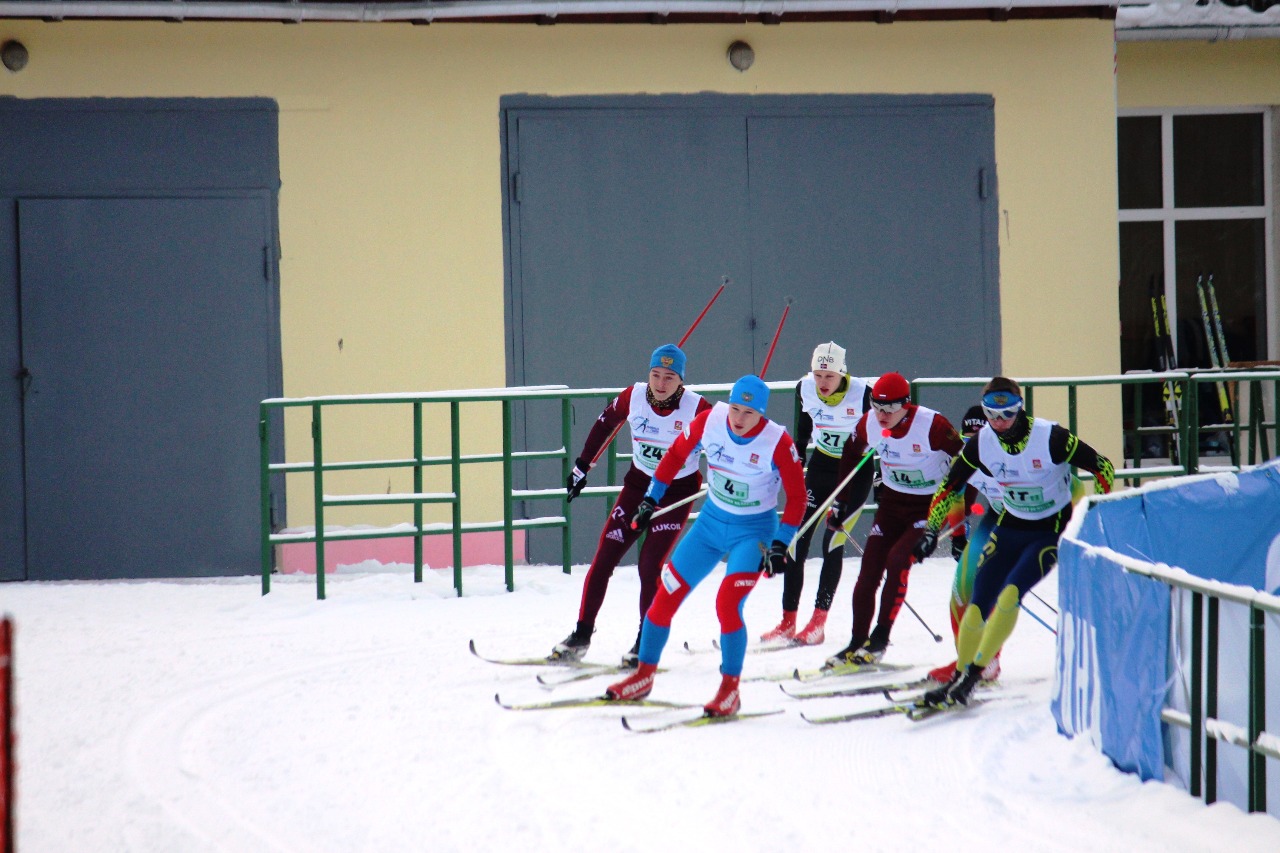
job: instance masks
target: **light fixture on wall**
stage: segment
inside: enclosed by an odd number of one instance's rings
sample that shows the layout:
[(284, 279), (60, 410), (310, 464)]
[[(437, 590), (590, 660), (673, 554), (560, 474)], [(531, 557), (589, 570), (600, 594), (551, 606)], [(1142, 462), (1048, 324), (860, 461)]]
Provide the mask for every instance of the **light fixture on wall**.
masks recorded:
[(0, 60), (6, 69), (15, 73), (23, 69), (27, 64), (29, 56), (27, 48), (21, 42), (14, 40), (7, 40), (0, 47)]
[(734, 68), (740, 72), (744, 72), (752, 66), (755, 57), (753, 48), (747, 43), (743, 41), (735, 41), (729, 47), (727, 53), (729, 62)]

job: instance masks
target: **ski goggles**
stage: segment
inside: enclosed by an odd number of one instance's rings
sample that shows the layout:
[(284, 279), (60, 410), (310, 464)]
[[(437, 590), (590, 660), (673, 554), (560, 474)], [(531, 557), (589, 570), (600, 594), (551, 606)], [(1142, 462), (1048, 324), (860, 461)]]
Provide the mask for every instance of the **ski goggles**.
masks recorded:
[(996, 391), (984, 395), (982, 402), (982, 407), (984, 414), (989, 421), (1013, 419), (1023, 409), (1024, 401), (1020, 396), (1006, 391)]
[(902, 399), (891, 401), (880, 401), (872, 400), (871, 405), (876, 411), (887, 414), (895, 413), (901, 410), (907, 403), (907, 399)]

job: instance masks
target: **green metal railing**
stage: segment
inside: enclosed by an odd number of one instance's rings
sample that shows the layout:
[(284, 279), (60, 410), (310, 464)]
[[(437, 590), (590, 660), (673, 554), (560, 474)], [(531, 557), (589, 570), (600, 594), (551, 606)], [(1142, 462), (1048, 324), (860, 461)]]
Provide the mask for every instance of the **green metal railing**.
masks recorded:
[[(453, 585), (458, 595), (462, 594), (462, 542), (465, 533), (502, 531), (504, 539), (505, 582), (509, 591), (514, 589), (514, 531), (556, 527), (561, 530), (562, 571), (570, 572), (572, 518), (563, 483), (573, 465), (572, 434), (574, 401), (596, 399), (603, 405), (618, 393), (617, 389), (571, 390), (564, 386), (538, 386), (464, 392), (277, 398), (262, 401), (259, 412), (262, 594), (269, 594), (275, 546), (293, 543), (314, 543), (317, 598), (325, 599), (325, 544), (331, 541), (414, 537), (414, 582), (423, 581), (423, 536), (442, 535), (452, 536)], [(350, 406), (413, 407), (412, 458), (368, 461), (326, 461), (323, 426), (325, 409)], [(310, 474), (314, 532), (277, 533), (272, 531), (271, 485), (273, 474)], [(500, 521), (463, 522), (463, 465), (501, 464), (503, 511)], [(561, 446), (555, 449), (516, 451), (513, 431), (516, 404), (542, 400), (559, 401)], [(310, 409), (312, 459), (300, 462), (271, 462), (269, 442), (271, 412), (299, 408)], [(408, 493), (330, 495), (325, 492), (326, 474), (333, 472), (412, 468), (413, 487)], [(491, 453), (463, 454), (460, 447), (462, 405), (501, 403), (501, 450)], [(342, 506), (412, 506), (413, 524), (371, 529), (325, 531), (326, 509)], [(560, 460), (561, 473), (555, 488), (515, 489), (514, 465), (532, 460)], [(424, 456), (424, 407), (449, 406), (449, 455)], [(585, 488), (580, 497), (611, 499), (620, 491), (617, 462), (631, 458), (616, 451), (617, 442), (611, 442), (597, 472), (603, 467), (607, 485)], [(559, 500), (560, 515), (516, 519), (515, 507), (520, 501)], [(424, 471), (435, 466), (450, 466), (450, 491), (423, 492)], [(451, 509), (450, 523), (423, 524), (423, 506), (446, 503)], [(709, 398), (727, 396), (731, 384), (690, 386)], [(792, 388), (793, 382), (774, 382), (771, 389)]]
[[(568, 389), (562, 385), (470, 391), (268, 399), (260, 403), (261, 547), (262, 593), (269, 593), (275, 546), (290, 543), (314, 543), (315, 550), (317, 598), (325, 598), (325, 547), (327, 542), (412, 536), (414, 540), (414, 581), (423, 581), (423, 536), (452, 536), (453, 587), (462, 595), (462, 546), (464, 533), (503, 532), (506, 588), (514, 589), (514, 532), (519, 530), (560, 529), (563, 572), (570, 572), (572, 516), (563, 485), (573, 464), (573, 402), (594, 400), (603, 405), (617, 394), (617, 389)], [(1177, 465), (1142, 467), (1118, 469), (1116, 478), (1127, 480), (1196, 472), (1200, 467), (1198, 434), (1225, 429), (1223, 425), (1190, 426), (1198, 423), (1197, 388), (1203, 382), (1231, 381), (1250, 388), (1250, 409), (1244, 421), (1228, 425), (1234, 436), (1232, 464), (1238, 468), (1242, 438), (1249, 443), (1249, 464), (1269, 457), (1271, 447), (1280, 447), (1280, 429), (1264, 418), (1263, 392), (1270, 388), (1272, 413), (1280, 390), (1280, 371), (1211, 371), (1021, 380), (1030, 412), (1037, 388), (1066, 387), (1069, 429), (1076, 430), (1079, 390), (1096, 386), (1134, 386), (1146, 383), (1179, 382), (1185, 403), (1177, 442), (1184, 451)], [(327, 457), (323, 424), (326, 410), (351, 406), (412, 407), (412, 458), (333, 462)], [(314, 515), (314, 532), (275, 533), (272, 528), (271, 491), (273, 475), (311, 475), (311, 499)], [(502, 467), (502, 518), (494, 521), (463, 522), (463, 466), (493, 463)], [(513, 432), (517, 405), (537, 401), (559, 402), (561, 446), (545, 450), (516, 450)], [(297, 408), (310, 410), (311, 460), (271, 462), (269, 418)], [(412, 468), (411, 491), (391, 494), (326, 494), (326, 475), (337, 472)], [(463, 406), (497, 403), (501, 406), (501, 447), (491, 453), (462, 454), (461, 423)], [(411, 506), (413, 522), (382, 528), (325, 531), (326, 510), (354, 506)], [(515, 464), (536, 460), (559, 460), (561, 470), (553, 488), (515, 489)], [(428, 409), (448, 406), (448, 453), (427, 457), (424, 426)], [(606, 484), (585, 488), (582, 497), (611, 500), (619, 491), (618, 462), (630, 456), (617, 453), (614, 442), (595, 472), (604, 469)], [(987, 377), (917, 379), (912, 388), (917, 400), (926, 388), (963, 387), (981, 388)], [(559, 515), (516, 519), (518, 502), (559, 501)], [(424, 492), (425, 471), (447, 465), (450, 485), (446, 491)], [(448, 505), (450, 522), (424, 523), (424, 506)], [(726, 397), (731, 384), (690, 386), (711, 399)], [(791, 391), (794, 380), (767, 383), (775, 391)]]
[[(1143, 424), (1141, 386), (1170, 383), (1175, 400), (1179, 400), (1178, 426), (1135, 426), (1124, 429), (1122, 439), (1128, 463), (1130, 442), (1133, 438), (1135, 467), (1124, 466), (1116, 469), (1116, 480), (1131, 483), (1147, 478), (1198, 473), (1201, 469), (1200, 441), (1205, 435), (1229, 434), (1228, 449), (1231, 470), (1264, 461), (1272, 456), (1272, 447), (1280, 451), (1280, 428), (1274, 415), (1280, 396), (1280, 372), (1271, 368), (1245, 371), (1199, 370), (1133, 373), (1107, 376), (1017, 379), (1023, 390), (1028, 413), (1034, 414), (1036, 389), (1065, 387), (1067, 398), (1067, 428), (1077, 433), (1079, 397), (1081, 388), (1114, 387), (1133, 390), (1134, 424)], [(1200, 423), (1199, 390), (1201, 385), (1234, 382), (1237, 401), (1247, 393), (1248, 405), (1242, 419), (1240, 411), (1231, 422)], [(1168, 465), (1142, 466), (1141, 438), (1148, 435), (1164, 435), (1173, 443), (1174, 457)], [(988, 377), (963, 378), (921, 378), (912, 383), (914, 400), (921, 402), (921, 390), (928, 388), (975, 388), (974, 399)], [(1271, 400), (1272, 420), (1266, 418), (1268, 392)]]
[[(1163, 722), (1187, 729), (1191, 732), (1189, 792), (1211, 804), (1217, 800), (1218, 762), (1217, 743), (1224, 740), (1247, 750), (1247, 795), (1249, 812), (1265, 812), (1267, 807), (1266, 784), (1266, 757), (1280, 759), (1276, 736), (1266, 731), (1266, 693), (1265, 614), (1280, 615), (1280, 597), (1241, 586), (1200, 580), (1180, 571), (1158, 566), (1141, 566), (1125, 562), (1124, 570), (1160, 581), (1172, 587), (1192, 592), (1189, 713), (1165, 707), (1160, 715)], [(1241, 727), (1218, 719), (1218, 691), (1219, 605), (1221, 601), (1245, 605), (1249, 608), (1247, 727)]]

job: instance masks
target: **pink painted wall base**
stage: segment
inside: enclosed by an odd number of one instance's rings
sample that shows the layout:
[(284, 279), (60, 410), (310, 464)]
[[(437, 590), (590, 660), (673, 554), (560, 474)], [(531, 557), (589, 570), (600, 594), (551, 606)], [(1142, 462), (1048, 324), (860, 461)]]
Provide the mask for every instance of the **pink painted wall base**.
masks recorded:
[[(384, 564), (398, 563), (412, 565), (414, 561), (413, 538), (409, 536), (381, 539), (325, 541), (325, 571), (330, 574), (343, 566), (356, 565), (369, 560)], [(504, 542), (502, 532), (478, 532), (463, 534), (462, 553), (464, 566), (504, 565)], [(316, 569), (315, 544), (308, 542), (278, 544), (276, 564), (280, 572), (314, 574)], [(452, 541), (449, 536), (432, 536), (423, 538), (423, 563), (432, 568), (453, 568)], [(522, 562), (525, 551), (525, 531), (513, 531), (513, 547), (517, 562)]]

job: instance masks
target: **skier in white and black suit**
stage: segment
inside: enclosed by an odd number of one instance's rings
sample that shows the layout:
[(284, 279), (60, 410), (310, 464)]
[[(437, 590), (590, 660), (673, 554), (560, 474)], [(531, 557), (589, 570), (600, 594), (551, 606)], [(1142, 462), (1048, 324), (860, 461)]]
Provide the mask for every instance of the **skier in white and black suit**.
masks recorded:
[[(837, 487), (842, 448), (869, 405), (870, 386), (847, 373), (846, 350), (834, 342), (819, 344), (813, 352), (810, 372), (797, 383), (796, 395), (800, 410), (794, 435), (797, 451), (803, 460), (811, 442), (813, 447), (806, 470), (807, 503), (805, 522)], [(829, 549), (834, 531), (822, 524), (822, 566), (813, 614), (805, 627), (797, 629), (797, 614), (804, 583), (804, 569), (814, 532), (819, 526), (814, 525), (805, 530), (795, 546), (795, 560), (785, 574), (782, 595), (782, 619), (779, 625), (762, 636), (763, 641), (790, 640), (799, 645), (819, 645), (825, 640), (825, 622), (842, 574), (844, 548)], [(860, 488), (868, 491), (874, 475), (872, 466), (861, 467), (854, 477)]]

